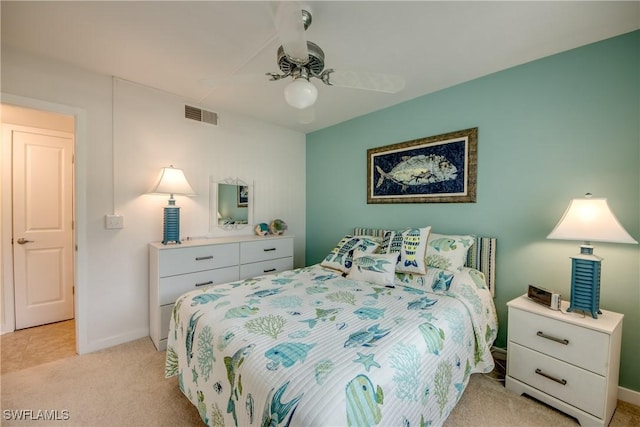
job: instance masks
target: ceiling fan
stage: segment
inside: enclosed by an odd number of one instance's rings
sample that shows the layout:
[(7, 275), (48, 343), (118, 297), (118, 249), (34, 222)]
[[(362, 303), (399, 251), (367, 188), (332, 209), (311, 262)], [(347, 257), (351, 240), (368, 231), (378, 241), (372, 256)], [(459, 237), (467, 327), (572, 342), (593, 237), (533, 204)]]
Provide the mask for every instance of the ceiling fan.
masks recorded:
[[(289, 105), (300, 110), (308, 110), (315, 102), (318, 94), (317, 89), (310, 81), (313, 77), (330, 86), (338, 86), (389, 93), (397, 93), (405, 87), (405, 80), (401, 76), (371, 72), (362, 72), (325, 68), (325, 56), (323, 50), (316, 44), (306, 39), (305, 32), (313, 22), (311, 12), (302, 8), (297, 2), (289, 1), (275, 2), (274, 21), (278, 35), (282, 44), (277, 51), (277, 63), (281, 73), (271, 72), (266, 73), (272, 82), (289, 77), (293, 78), (292, 82), (288, 84), (284, 91), (285, 99)], [(310, 121), (308, 117), (300, 120), (306, 122)]]

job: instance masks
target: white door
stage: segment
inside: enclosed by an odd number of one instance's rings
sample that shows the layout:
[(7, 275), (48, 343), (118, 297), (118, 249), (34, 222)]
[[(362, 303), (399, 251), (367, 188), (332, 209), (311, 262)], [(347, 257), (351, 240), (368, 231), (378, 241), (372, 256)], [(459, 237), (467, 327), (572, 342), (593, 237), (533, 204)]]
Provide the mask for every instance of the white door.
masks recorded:
[(74, 136), (68, 133), (21, 126), (6, 125), (4, 137), (11, 137), (13, 157), (13, 242), (16, 329), (20, 329), (74, 318), (73, 284), (73, 158)]

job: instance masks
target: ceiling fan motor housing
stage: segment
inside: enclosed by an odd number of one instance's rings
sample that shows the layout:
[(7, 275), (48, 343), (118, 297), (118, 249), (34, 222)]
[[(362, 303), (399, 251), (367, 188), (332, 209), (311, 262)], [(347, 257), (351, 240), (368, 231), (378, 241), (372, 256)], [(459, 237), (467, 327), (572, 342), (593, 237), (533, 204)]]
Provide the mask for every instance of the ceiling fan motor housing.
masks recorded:
[(284, 48), (280, 46), (277, 52), (277, 62), (280, 69), (285, 75), (289, 75), (293, 73), (296, 68), (303, 67), (307, 68), (310, 74), (318, 78), (324, 69), (324, 62), (325, 58), (324, 53), (321, 48), (312, 42), (307, 41), (308, 55), (308, 59), (306, 63), (298, 63), (294, 61), (284, 52)]

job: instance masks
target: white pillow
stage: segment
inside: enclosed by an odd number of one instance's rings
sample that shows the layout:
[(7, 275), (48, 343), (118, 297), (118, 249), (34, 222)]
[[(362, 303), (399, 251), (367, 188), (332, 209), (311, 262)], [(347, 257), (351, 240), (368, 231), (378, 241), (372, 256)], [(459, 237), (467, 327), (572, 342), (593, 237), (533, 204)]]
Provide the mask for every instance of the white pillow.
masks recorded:
[(353, 264), (347, 278), (359, 281), (363, 281), (384, 286), (388, 285), (392, 286), (394, 284), (396, 264), (397, 263), (398, 253), (385, 254), (367, 253), (356, 249), (353, 255)]
[(451, 271), (460, 271), (465, 266), (468, 251), (473, 244), (475, 239), (474, 235), (446, 235), (435, 233), (431, 233), (426, 254), (428, 266), (439, 268)]
[(379, 244), (370, 238), (358, 236), (346, 235), (326, 257), (321, 263), (321, 266), (341, 271), (347, 274), (351, 268), (354, 250), (358, 249), (367, 253), (373, 253), (379, 246)]
[(427, 248), (427, 243), (429, 238), (431, 227), (409, 229), (401, 231), (387, 231), (384, 236), (383, 242), (378, 251), (380, 253), (399, 253), (399, 258), (396, 267), (396, 272), (402, 272), (424, 274), (426, 273), (427, 266), (425, 261)]

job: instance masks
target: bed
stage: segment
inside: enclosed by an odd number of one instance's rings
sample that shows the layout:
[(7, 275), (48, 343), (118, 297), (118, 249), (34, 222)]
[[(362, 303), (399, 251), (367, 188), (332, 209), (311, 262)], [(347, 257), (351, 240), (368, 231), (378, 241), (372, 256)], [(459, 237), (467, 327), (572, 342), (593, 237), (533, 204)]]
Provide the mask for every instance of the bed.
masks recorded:
[(211, 426), (355, 426), (388, 425), (407, 426), (441, 425), (459, 400), (472, 373), (489, 372), (494, 368), (490, 350), (497, 333), (497, 319), (492, 297), (495, 262), (495, 239), (463, 235), (444, 235), (432, 233), (429, 227), (396, 231), (358, 228), (342, 239), (321, 263), (303, 268), (202, 289), (184, 294), (177, 300), (172, 314), (167, 347), (165, 373), (167, 377), (177, 376), (180, 389), (197, 409), (204, 423)]

